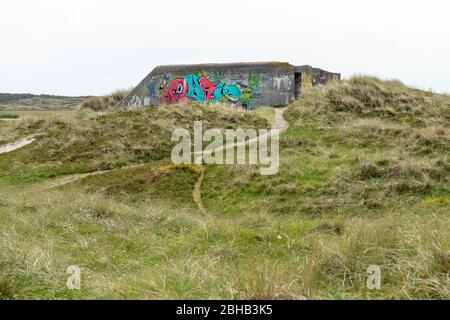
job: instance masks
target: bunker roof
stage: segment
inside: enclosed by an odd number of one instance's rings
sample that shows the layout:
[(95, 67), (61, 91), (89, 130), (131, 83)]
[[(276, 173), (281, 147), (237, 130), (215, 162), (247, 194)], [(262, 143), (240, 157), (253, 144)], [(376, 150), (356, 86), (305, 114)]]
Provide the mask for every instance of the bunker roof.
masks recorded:
[(294, 68), (294, 66), (286, 62), (247, 62), (243, 63), (214, 63), (210, 64), (174, 65), (168, 65), (158, 66), (152, 71), (152, 75), (155, 75), (167, 73), (177, 73), (181, 72), (186, 73), (191, 72), (195, 72), (203, 70), (218, 71), (227, 71), (231, 69), (237, 69), (248, 70), (254, 72), (258, 71), (262, 72), (271, 70), (288, 68), (286, 69)]

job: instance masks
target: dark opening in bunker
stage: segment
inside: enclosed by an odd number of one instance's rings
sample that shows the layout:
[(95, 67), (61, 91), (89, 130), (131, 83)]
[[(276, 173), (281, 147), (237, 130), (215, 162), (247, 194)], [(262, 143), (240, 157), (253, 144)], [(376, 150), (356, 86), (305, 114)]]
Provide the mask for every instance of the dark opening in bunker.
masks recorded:
[(295, 75), (295, 99), (298, 99), (300, 95), (301, 91), (302, 78), (302, 74), (296, 72)]

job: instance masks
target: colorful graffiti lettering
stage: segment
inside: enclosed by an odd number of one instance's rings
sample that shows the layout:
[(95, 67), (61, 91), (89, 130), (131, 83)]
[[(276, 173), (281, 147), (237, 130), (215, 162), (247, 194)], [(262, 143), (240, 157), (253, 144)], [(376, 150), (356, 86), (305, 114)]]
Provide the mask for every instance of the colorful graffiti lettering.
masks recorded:
[(174, 103), (177, 102), (186, 97), (186, 94), (187, 88), (185, 80), (181, 78), (177, 78), (179, 79), (175, 79), (168, 82), (167, 85), (163, 86), (161, 91), (165, 101), (170, 103)]
[(240, 103), (244, 106), (249, 107), (253, 92), (258, 84), (258, 78), (255, 76), (251, 76), (247, 86), (241, 82), (236, 84), (227, 84), (222, 82), (217, 79), (209, 79), (203, 75), (190, 74), (183, 77), (179, 77), (172, 80), (165, 80), (161, 82), (160, 91), (161, 100), (168, 103), (174, 103), (186, 100), (194, 100), (198, 102), (209, 102), (213, 103), (222, 102), (227, 102), (235, 106)]
[(259, 80), (257, 76), (254, 75), (250, 77), (249, 81), (248, 86), (246, 86), (241, 96), (241, 103), (246, 105), (249, 106), (250, 106), (251, 100), (253, 98), (255, 89), (259, 86)]

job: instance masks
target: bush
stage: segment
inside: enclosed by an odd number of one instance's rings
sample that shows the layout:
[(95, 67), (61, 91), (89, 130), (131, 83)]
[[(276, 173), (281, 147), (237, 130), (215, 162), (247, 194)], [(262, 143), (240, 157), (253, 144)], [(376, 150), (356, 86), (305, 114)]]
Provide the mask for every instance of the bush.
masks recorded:
[(83, 102), (81, 106), (82, 109), (89, 109), (95, 111), (104, 111), (117, 108), (117, 107), (121, 100), (127, 96), (130, 90), (116, 90), (116, 91), (107, 96), (97, 97), (92, 97)]
[(19, 117), (19, 115), (15, 114), (4, 113), (0, 113), (0, 119), (18, 119)]

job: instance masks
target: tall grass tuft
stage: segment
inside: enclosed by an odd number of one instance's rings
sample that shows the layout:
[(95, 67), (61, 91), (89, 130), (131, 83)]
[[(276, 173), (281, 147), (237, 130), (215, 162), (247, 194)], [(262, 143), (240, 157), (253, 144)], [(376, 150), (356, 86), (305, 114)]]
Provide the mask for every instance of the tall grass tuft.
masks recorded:
[(106, 111), (117, 108), (121, 100), (129, 94), (130, 90), (124, 89), (119, 89), (110, 94), (110, 95), (98, 97), (92, 97), (83, 102), (81, 106), (82, 109), (89, 109), (95, 111)]

